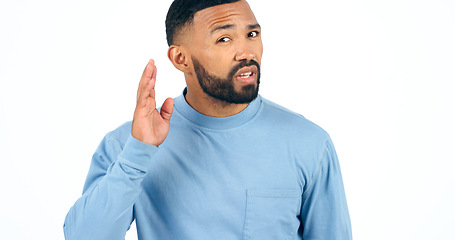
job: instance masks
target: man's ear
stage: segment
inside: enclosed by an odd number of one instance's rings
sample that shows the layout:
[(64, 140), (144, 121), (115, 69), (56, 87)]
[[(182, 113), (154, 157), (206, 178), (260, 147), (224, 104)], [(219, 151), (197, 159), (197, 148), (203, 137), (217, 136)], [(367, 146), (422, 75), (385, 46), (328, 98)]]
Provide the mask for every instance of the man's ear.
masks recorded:
[(190, 70), (190, 62), (191, 58), (189, 58), (187, 53), (184, 48), (180, 45), (171, 45), (168, 50), (168, 57), (169, 59), (176, 68), (185, 73), (189, 72)]

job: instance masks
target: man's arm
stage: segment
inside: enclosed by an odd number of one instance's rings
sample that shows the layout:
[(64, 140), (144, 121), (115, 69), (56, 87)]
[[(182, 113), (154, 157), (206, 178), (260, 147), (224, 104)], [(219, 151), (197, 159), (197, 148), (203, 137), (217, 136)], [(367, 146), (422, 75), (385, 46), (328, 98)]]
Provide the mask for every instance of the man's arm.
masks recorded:
[(352, 240), (351, 225), (341, 173), (340, 166), (338, 160), (332, 141), (328, 139), (326, 148), (318, 165), (315, 171), (312, 179), (303, 195), (301, 214), (303, 229), (303, 240)]
[(65, 220), (64, 229), (66, 239), (123, 239), (133, 219), (133, 206), (141, 191), (141, 183), (147, 172), (148, 163), (168, 134), (171, 114), (173, 109), (173, 99), (167, 99), (158, 113), (156, 106), (154, 90), (156, 78), (156, 68), (152, 59), (145, 69), (139, 85), (137, 103), (130, 135), (122, 150), (114, 136), (108, 134), (103, 140), (93, 157), (83, 194), (69, 211)]

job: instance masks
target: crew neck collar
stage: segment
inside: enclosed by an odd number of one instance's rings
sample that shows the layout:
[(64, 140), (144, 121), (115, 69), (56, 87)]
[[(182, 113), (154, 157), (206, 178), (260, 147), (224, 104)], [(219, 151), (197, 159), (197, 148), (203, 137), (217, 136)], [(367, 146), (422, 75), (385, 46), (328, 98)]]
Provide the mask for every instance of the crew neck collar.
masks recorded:
[(175, 110), (187, 120), (192, 123), (200, 127), (205, 128), (219, 130), (230, 129), (238, 127), (244, 125), (255, 117), (261, 108), (262, 98), (260, 95), (255, 99), (243, 110), (237, 114), (227, 117), (213, 117), (202, 114), (197, 111), (190, 106), (185, 99), (186, 87), (182, 94), (175, 99), (174, 106)]

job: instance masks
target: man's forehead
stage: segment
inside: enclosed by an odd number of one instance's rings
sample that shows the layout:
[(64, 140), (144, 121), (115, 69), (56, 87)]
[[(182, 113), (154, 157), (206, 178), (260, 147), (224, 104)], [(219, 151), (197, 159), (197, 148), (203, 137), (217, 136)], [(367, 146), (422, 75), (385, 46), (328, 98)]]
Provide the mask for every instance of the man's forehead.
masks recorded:
[(226, 4), (219, 5), (204, 9), (196, 13), (194, 17), (194, 23), (200, 27), (204, 26), (205, 28), (210, 29), (216, 28), (217, 26), (226, 24), (234, 19), (241, 19), (247, 21), (248, 25), (252, 25), (257, 24), (256, 19), (247, 2), (243, 0), (237, 2)]

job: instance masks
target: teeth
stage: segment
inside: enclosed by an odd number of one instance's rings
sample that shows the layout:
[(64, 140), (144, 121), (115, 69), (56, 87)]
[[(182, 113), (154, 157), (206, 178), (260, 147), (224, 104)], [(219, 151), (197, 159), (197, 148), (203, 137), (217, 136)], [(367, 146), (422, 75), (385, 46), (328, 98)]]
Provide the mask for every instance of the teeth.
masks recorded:
[(239, 77), (244, 78), (246, 78), (252, 75), (252, 72), (247, 72), (249, 73), (244, 73), (239, 75)]

